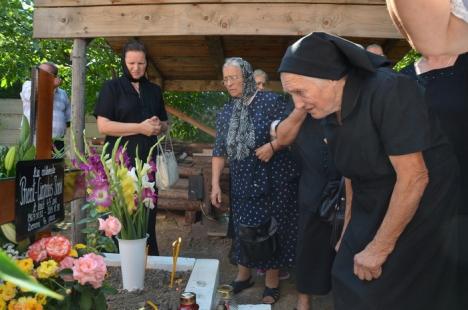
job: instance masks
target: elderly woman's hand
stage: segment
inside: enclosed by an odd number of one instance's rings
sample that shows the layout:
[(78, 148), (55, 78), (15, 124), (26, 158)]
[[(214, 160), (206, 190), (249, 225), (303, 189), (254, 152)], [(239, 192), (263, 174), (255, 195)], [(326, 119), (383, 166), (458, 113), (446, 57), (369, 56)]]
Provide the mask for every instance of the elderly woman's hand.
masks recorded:
[(219, 185), (213, 185), (210, 197), (212, 205), (218, 208), (221, 208), (222, 197), (222, 193), (221, 189)]
[(361, 280), (365, 280), (370, 281), (379, 278), (382, 272), (382, 266), (386, 261), (388, 256), (391, 252), (390, 250), (386, 250), (382, 248), (377, 246), (372, 242), (367, 245), (365, 249), (354, 256), (354, 274)]
[(273, 148), (270, 142), (265, 144), (255, 150), (256, 155), (258, 158), (260, 160), (264, 162), (268, 162), (274, 154)]

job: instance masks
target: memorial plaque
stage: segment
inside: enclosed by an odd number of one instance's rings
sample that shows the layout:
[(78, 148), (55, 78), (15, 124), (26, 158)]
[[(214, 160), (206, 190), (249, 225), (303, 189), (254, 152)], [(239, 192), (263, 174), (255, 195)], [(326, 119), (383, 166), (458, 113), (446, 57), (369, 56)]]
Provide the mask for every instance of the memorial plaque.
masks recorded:
[(16, 169), (16, 199), (15, 220), (17, 236), (17, 240), (23, 239), (48, 227), (51, 224), (64, 219), (63, 195), (64, 164), (62, 159), (48, 159), (42, 160), (24, 161), (18, 162)]

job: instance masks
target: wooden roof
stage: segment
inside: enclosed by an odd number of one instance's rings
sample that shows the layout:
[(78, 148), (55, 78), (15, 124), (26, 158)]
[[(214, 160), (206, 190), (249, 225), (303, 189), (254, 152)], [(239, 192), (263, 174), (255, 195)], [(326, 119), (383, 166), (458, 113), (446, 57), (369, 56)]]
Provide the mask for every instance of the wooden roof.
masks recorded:
[(385, 52), (391, 60), (398, 61), (410, 48), (392, 25), (385, 6), (385, 0), (297, 0), (293, 1), (265, 0), (246, 1), (224, 0), (199, 1), (175, 0), (35, 0), (34, 36), (38, 38), (82, 38), (105, 37), (113, 49), (118, 52), (129, 38), (139, 38), (149, 50), (150, 66), (150, 77), (162, 84), (166, 90), (196, 91), (203, 90), (221, 90), (221, 68), (224, 58), (237, 56), (242, 57), (249, 61), (255, 69), (260, 68), (268, 73), (272, 81), (271, 88), (280, 89), (276, 70), (287, 46), (303, 35), (313, 31), (324, 31), (343, 36), (365, 46), (371, 43), (377, 43), (383, 46)]

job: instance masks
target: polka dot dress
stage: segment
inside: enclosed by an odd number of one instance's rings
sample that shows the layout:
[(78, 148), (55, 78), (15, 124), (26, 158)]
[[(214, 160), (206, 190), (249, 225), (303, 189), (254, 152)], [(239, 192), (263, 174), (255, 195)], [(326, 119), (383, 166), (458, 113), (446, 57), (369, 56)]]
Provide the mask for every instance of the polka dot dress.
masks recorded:
[[(271, 121), (284, 118), (286, 104), (276, 94), (268, 92), (259, 92), (249, 106), (249, 111), (255, 127), (255, 148), (251, 150), (250, 155), (242, 160), (230, 160), (231, 194), (231, 207), (233, 212), (235, 257), (240, 264), (240, 246), (238, 240), (239, 224), (256, 225), (263, 223), (273, 216), (278, 221), (279, 255), (261, 262), (241, 262), (245, 267), (265, 269), (288, 267), (294, 265), (297, 233), (297, 191), (298, 169), (288, 150), (277, 151), (269, 163), (262, 163), (255, 155), (255, 149), (270, 141), (269, 133)], [(226, 104), (218, 115), (216, 124), (217, 134), (213, 155), (227, 157), (226, 148), (226, 139), (232, 112), (232, 104)]]

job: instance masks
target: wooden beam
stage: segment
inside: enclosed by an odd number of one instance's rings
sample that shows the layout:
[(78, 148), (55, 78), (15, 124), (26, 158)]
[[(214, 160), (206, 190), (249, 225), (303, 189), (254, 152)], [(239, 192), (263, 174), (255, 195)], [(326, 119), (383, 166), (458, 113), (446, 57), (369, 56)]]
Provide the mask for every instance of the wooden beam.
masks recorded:
[[(197, 92), (202, 91), (226, 91), (225, 87), (221, 83), (221, 81), (215, 80), (165, 80), (165, 86), (164, 91), (180, 91), (182, 92), (189, 91)], [(269, 81), (267, 86), (268, 90), (280, 92), (282, 91), (282, 86), (280, 81)]]
[[(85, 93), (86, 71), (86, 47), (88, 42), (84, 39), (79, 38), (74, 40), (72, 55), (72, 97), (71, 95), (73, 133), (77, 144), (77, 149), (82, 153), (84, 153), (84, 148), (83, 131), (85, 127)], [(78, 223), (85, 217), (85, 213), (81, 208), (84, 203), (84, 199), (79, 199), (72, 202), (71, 207), (72, 235), (72, 241), (74, 244), (79, 243), (84, 241), (84, 235), (81, 230), (86, 226)], [(76, 155), (72, 151), (71, 158), (76, 160)]]
[(163, 90), (164, 86), (164, 78), (156, 66), (154, 62), (151, 58), (149, 58), (148, 69), (147, 67), (148, 72), (148, 76), (149, 80), (159, 85)]
[[(135, 5), (158, 4), (165, 4), (188, 3), (196, 4), (209, 3), (213, 3), (213, 0), (118, 0), (120, 1), (112, 0), (37, 0), (33, 2), (36, 8), (41, 7), (55, 7), (78, 6), (90, 6), (113, 5), (115, 6), (120, 5)], [(285, 0), (257, 0), (251, 1), (243, 0), (245, 1), (233, 0), (216, 0), (217, 3), (286, 3), (290, 2), (299, 3), (325, 3), (348, 4), (374, 4), (385, 5), (385, 0), (331, 0), (327, 1), (321, 0), (295, 0), (291, 1)]]
[(216, 67), (218, 80), (221, 80), (223, 75), (222, 72), (222, 66), (223, 68), (225, 58), (223, 46), (221, 37), (219, 36), (207, 36), (206, 35), (205, 40), (208, 46), (209, 51), (212, 59), (213, 60)]
[(214, 129), (198, 121), (181, 111), (175, 108), (168, 105), (165, 106), (167, 112), (190, 124), (202, 131), (213, 137), (216, 137), (216, 133)]
[[(149, 48), (145, 45), (147, 53), (147, 58), (148, 62), (147, 67), (148, 79), (153, 81), (157, 84), (162, 88), (163, 88), (164, 78), (154, 61), (150, 56), (148, 49)], [(141, 38), (137, 37), (132, 38), (144, 44), (144, 42), (142, 42)]]
[(390, 38), (401, 38), (391, 21), (385, 5), (312, 4), (298, 3), (229, 3), (223, 4), (209, 3), (211, 4), (143, 5), (117, 5), (86, 7), (39, 7), (34, 10), (34, 38), (112, 37), (117, 36), (145, 36), (210, 35), (284, 35), (299, 36), (315, 31), (325, 31), (344, 36)]

